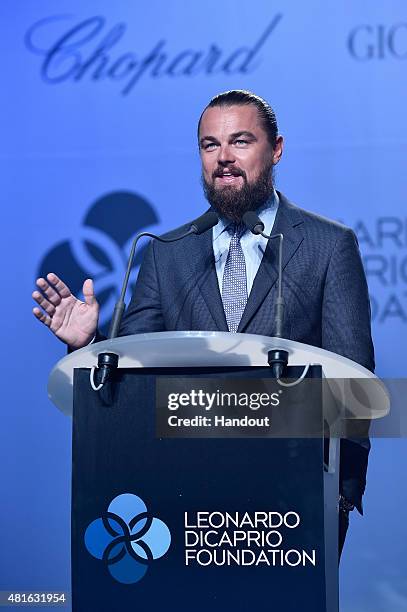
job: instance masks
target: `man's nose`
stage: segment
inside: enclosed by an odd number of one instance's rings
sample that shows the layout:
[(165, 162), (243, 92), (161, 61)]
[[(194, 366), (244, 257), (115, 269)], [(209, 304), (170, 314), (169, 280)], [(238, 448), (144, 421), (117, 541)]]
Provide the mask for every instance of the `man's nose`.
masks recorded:
[(226, 144), (225, 145), (221, 145), (218, 150), (218, 161), (219, 165), (224, 166), (235, 162), (235, 156), (233, 155), (233, 151), (230, 145)]

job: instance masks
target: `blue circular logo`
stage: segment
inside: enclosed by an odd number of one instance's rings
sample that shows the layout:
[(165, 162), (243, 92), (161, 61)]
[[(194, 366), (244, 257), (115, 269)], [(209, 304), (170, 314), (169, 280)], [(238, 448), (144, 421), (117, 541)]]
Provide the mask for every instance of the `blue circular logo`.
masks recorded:
[(110, 504), (105, 515), (91, 522), (85, 532), (84, 539), (87, 550), (94, 557), (104, 562), (113, 578), (119, 582), (126, 584), (133, 584), (142, 579), (151, 563), (166, 554), (170, 546), (171, 540), (170, 531), (165, 523), (149, 513), (145, 504), (141, 498), (133, 494), (125, 493), (114, 498)]
[[(67, 282), (73, 294), (80, 296), (84, 280), (89, 277), (93, 279), (98, 301), (100, 305), (99, 329), (106, 334), (115, 303), (119, 295), (125, 272), (132, 242), (136, 234), (159, 223), (159, 219), (152, 205), (144, 197), (130, 192), (120, 191), (106, 194), (92, 204), (74, 235), (57, 244), (48, 251), (40, 263), (37, 276), (44, 276), (49, 272), (54, 272)], [(140, 265), (146, 243), (137, 250), (133, 268), (135, 269)], [(128, 303), (132, 288), (131, 282), (125, 303)]]

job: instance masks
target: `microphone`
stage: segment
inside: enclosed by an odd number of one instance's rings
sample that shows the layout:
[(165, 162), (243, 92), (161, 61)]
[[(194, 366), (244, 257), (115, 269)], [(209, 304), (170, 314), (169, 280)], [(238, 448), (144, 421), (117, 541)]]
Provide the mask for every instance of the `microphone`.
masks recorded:
[[(216, 225), (219, 219), (217, 214), (213, 211), (208, 211), (193, 221), (187, 231), (173, 238), (164, 238), (149, 232), (143, 232), (137, 235), (133, 241), (128, 261), (126, 272), (118, 301), (116, 302), (108, 335), (109, 340), (117, 337), (119, 332), (122, 318), (126, 305), (124, 300), (127, 289), (132, 266), (138, 241), (143, 237), (149, 237), (164, 243), (169, 243), (178, 241), (190, 235), (199, 235), (207, 231)], [(99, 384), (95, 386), (92, 373), (91, 378), (91, 385), (94, 390), (99, 390), (111, 376), (112, 372), (118, 367), (118, 357), (117, 353), (106, 352), (98, 354), (98, 376)]]
[[(264, 233), (265, 225), (254, 211), (248, 211), (242, 216), (242, 221), (251, 232), (255, 235), (260, 235), (269, 240), (279, 238), (278, 271), (278, 294), (275, 306), (275, 329), (276, 327), (275, 337), (280, 338), (283, 336), (283, 332), (284, 310), (285, 306), (282, 291), (282, 279), (283, 275), (282, 266), (282, 259), (283, 241), (284, 237), (281, 233), (269, 235)], [(268, 362), (276, 379), (280, 379), (284, 369), (288, 363), (288, 352), (282, 349), (273, 349), (268, 352)]]
[(246, 226), (253, 234), (257, 235), (261, 235), (265, 228), (264, 224), (258, 216), (254, 211), (247, 211), (243, 216), (242, 220)]
[(199, 235), (205, 232), (213, 227), (218, 223), (219, 219), (217, 214), (213, 211), (208, 211), (193, 221), (191, 224), (189, 232), (187, 232), (186, 236), (190, 233), (194, 234)]

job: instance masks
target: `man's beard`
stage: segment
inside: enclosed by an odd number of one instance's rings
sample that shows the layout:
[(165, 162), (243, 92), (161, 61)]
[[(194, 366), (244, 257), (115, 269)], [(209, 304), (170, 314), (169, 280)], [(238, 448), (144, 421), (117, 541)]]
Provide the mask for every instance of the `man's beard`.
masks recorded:
[[(245, 172), (241, 170), (233, 168), (227, 170), (236, 176), (242, 176), (243, 184), (241, 188), (237, 188), (227, 185), (217, 189), (214, 184), (208, 184), (202, 175), (202, 181), (205, 197), (213, 208), (222, 216), (235, 222), (240, 222), (245, 212), (250, 211), (254, 211), (264, 205), (271, 196), (273, 189), (273, 174), (272, 170), (273, 166), (264, 167), (257, 179), (252, 183), (248, 183)], [(213, 178), (215, 182), (215, 176), (219, 176), (224, 169), (220, 168), (219, 173), (215, 172)]]

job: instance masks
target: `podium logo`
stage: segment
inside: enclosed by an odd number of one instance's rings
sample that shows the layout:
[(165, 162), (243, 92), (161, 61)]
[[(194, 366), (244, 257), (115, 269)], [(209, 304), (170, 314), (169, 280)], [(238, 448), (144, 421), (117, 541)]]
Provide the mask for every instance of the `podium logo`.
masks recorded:
[(85, 546), (90, 554), (104, 563), (113, 578), (120, 583), (129, 584), (135, 584), (144, 577), (150, 564), (155, 560), (165, 555), (170, 546), (171, 540), (170, 532), (166, 524), (158, 518), (152, 517), (142, 499), (133, 494), (125, 493), (114, 498), (110, 504), (104, 516), (95, 520), (87, 527), (84, 537)]

